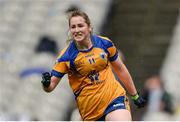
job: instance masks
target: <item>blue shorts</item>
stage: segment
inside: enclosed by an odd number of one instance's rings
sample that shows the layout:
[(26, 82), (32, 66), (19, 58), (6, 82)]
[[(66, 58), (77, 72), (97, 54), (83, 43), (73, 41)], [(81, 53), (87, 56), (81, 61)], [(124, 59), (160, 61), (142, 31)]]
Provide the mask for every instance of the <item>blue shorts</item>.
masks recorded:
[(119, 96), (121, 97), (118, 97), (111, 102), (105, 110), (103, 116), (96, 121), (105, 121), (105, 116), (109, 113), (115, 110), (120, 109), (127, 109), (127, 108), (126, 104), (127, 106), (126, 102), (128, 102), (128, 98), (124, 96)]

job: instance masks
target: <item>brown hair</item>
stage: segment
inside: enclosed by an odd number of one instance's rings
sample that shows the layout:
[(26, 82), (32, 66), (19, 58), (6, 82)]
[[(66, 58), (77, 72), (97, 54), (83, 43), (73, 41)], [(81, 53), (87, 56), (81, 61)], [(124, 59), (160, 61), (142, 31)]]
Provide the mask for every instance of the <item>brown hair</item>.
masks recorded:
[(90, 28), (91, 24), (90, 20), (88, 16), (85, 12), (79, 10), (75, 10), (75, 11), (70, 12), (68, 20), (69, 24), (70, 27), (70, 21), (72, 17), (80, 16), (84, 18), (85, 20), (85, 21)]

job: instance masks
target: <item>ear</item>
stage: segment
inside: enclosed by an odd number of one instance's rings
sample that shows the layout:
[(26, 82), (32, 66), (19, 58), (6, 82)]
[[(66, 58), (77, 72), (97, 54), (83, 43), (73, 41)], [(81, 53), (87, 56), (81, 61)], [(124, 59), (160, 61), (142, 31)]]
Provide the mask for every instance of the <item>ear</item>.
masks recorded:
[(90, 26), (89, 31), (92, 32), (93, 30), (92, 26), (91, 28)]

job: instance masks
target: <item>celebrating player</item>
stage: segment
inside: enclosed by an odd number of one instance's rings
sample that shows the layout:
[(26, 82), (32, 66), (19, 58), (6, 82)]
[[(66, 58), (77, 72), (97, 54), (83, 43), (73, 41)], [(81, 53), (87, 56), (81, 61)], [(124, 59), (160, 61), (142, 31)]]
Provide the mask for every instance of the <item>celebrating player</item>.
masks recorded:
[(129, 104), (125, 89), (121, 85), (116, 79), (112, 71), (112, 67), (113, 68), (118, 77), (122, 82), (131, 96), (135, 104), (139, 107), (144, 107), (145, 103), (144, 99), (138, 95), (138, 94), (132, 79), (126, 67), (120, 59), (117, 50), (112, 41), (105, 37), (100, 36), (92, 34), (92, 28), (91, 23), (87, 14), (81, 11), (77, 10), (72, 12), (69, 17), (69, 28), (72, 38), (68, 46), (63, 49), (59, 55), (55, 64), (52, 70), (51, 74), (47, 72), (42, 74), (42, 79), (43, 89), (47, 92), (52, 92), (61, 79), (65, 74), (68, 74), (69, 82), (75, 96), (77, 104), (82, 120), (98, 120), (107, 121), (122, 120), (127, 121), (132, 120)]

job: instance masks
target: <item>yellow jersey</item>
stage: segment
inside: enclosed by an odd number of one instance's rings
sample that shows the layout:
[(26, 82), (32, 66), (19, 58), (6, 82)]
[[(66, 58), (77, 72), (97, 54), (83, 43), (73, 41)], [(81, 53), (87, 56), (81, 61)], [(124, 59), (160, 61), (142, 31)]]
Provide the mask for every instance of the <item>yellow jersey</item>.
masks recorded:
[(64, 74), (68, 73), (69, 82), (72, 89), (76, 98), (76, 100), (79, 110), (81, 116), (83, 120), (96, 120), (100, 118), (103, 114), (108, 105), (116, 98), (120, 96), (124, 96), (126, 94), (124, 89), (116, 79), (112, 71), (111, 67), (110, 62), (116, 60), (118, 57), (118, 52), (112, 41), (105, 37), (98, 36), (96, 35), (92, 35), (91, 38), (93, 45), (90, 49), (86, 50), (78, 50), (74, 41), (70, 42), (68, 46), (63, 49), (58, 57), (56, 62), (52, 70), (51, 75), (60, 78), (62, 78)]

